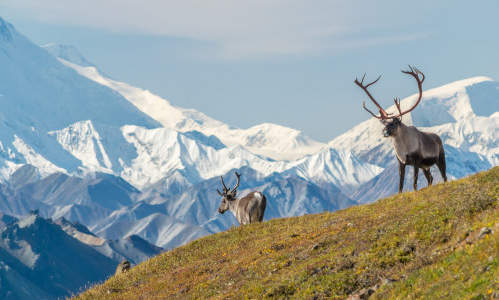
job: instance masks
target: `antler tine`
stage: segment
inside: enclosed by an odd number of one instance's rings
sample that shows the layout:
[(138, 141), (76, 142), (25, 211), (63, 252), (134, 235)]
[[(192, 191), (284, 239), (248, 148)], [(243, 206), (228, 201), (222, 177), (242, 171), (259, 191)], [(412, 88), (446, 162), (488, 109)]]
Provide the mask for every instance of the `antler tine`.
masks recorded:
[[(424, 82), (425, 78), (425, 76), (419, 69), (414, 66), (412, 66), (408, 65), (409, 69), (408, 71), (402, 70), (400, 71), (406, 74), (412, 75), (417, 81), (421, 83)], [(419, 75), (419, 73), (422, 77), (420, 80)]]
[(216, 190), (220, 196), (224, 196), (223, 195), (217, 188)]
[(396, 106), (400, 114), (402, 114), (400, 106), (400, 99), (397, 97), (395, 97), (394, 100)]
[(237, 178), (237, 182), (233, 189), (231, 190), (234, 192), (236, 191), (239, 186), (240, 182), (240, 177), (241, 175), (237, 172), (235, 172), (235, 174)]
[[(419, 96), (416, 102), (412, 107), (407, 110), (403, 112), (401, 111), (400, 104), (400, 100), (395, 100), (395, 103), (399, 111), (399, 115), (393, 116), (389, 118), (396, 118), (400, 117), (405, 114), (409, 113), (411, 111), (418, 105), (422, 98), (422, 84), (425, 79), (425, 75), (420, 70), (413, 66), (409, 66), (409, 70), (405, 71), (406, 70), (402, 70), (403, 73), (408, 74), (412, 76), (416, 79), (418, 85), (419, 95)], [(420, 74), (422, 78), (419, 77)]]
[(375, 114), (366, 107), (365, 100), (363, 103), (363, 108), (368, 112), (374, 117), (378, 119), (382, 119), (382, 117), (380, 116), (375, 115)]
[(362, 88), (374, 104), (378, 107), (380, 113), (380, 117), (376, 115), (366, 107), (365, 102), (363, 104), (363, 108), (376, 118), (381, 120), (386, 119), (388, 118), (388, 114), (386, 112), (379, 104), (370, 93), (368, 90), (368, 87), (378, 82), (381, 77), (381, 75), (375, 80), (371, 82), (366, 85), (364, 85), (364, 79), (366, 75), (365, 73), (361, 81), (359, 82), (357, 78), (356, 78), (354, 82), (361, 88)]
[(223, 179), (223, 176), (220, 176), (223, 187), (224, 192), (227, 192), (229, 190), (226, 186)]
[(379, 77), (377, 79), (370, 83), (365, 86), (365, 88), (367, 88), (372, 85), (376, 83), (380, 79), (382, 75), (379, 75)]
[(422, 77), (421, 82), (421, 83), (424, 82), (425, 78), (425, 75), (418, 69), (414, 67), (414, 71), (415, 70), (417, 74), (421, 74)]

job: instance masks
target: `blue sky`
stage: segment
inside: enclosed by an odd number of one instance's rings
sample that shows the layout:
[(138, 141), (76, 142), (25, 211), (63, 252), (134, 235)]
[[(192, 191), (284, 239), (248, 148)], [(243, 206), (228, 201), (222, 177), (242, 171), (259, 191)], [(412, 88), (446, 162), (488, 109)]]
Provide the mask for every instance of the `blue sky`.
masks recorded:
[(352, 83), (355, 77), (367, 72), (370, 79), (382, 73), (383, 77), (372, 91), (385, 106), (391, 104), (394, 96), (404, 97), (416, 92), (415, 82), (398, 71), (409, 63), (417, 65), (428, 76), (423, 88), (435, 87), (452, 81), (480, 75), (499, 79), (499, 1), (378, 1), (336, 1), (266, 0), (240, 1), (220, 0), (208, 1), (112, 0), (67, 2), (60, 0), (3, 0), (0, 4), (0, 14), (36, 43), (43, 44), (51, 42), (74, 45), (91, 61), (112, 77), (155, 92), (178, 106), (194, 108), (229, 124), (244, 128), (264, 122), (271, 122), (295, 128), (320, 141), (328, 141), (370, 116), (360, 106), (366, 95)]

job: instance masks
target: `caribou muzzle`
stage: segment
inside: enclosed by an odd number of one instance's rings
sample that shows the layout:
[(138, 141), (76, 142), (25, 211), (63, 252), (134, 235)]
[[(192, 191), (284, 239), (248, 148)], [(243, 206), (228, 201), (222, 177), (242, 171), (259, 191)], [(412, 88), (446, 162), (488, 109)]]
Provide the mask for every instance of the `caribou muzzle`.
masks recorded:
[(383, 136), (386, 137), (390, 137), (391, 135), (391, 130), (389, 128), (385, 127), (383, 130)]

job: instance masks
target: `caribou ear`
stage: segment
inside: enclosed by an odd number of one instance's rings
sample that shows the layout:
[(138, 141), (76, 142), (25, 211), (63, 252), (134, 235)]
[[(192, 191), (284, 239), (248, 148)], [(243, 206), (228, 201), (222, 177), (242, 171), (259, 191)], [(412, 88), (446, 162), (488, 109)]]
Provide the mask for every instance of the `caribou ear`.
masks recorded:
[(231, 192), (226, 199), (230, 201), (235, 201), (236, 199), (236, 192), (234, 191), (235, 192)]
[(223, 196), (223, 194), (217, 189), (218, 194), (221, 196)]

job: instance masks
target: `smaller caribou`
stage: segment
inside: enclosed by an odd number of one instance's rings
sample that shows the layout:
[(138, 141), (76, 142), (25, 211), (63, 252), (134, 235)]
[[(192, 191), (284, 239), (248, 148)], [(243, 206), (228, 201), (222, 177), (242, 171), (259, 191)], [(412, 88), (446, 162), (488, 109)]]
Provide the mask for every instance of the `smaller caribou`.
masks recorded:
[(222, 214), (229, 210), (232, 212), (240, 224), (243, 225), (263, 221), (264, 212), (266, 207), (266, 197), (261, 192), (255, 191), (250, 193), (242, 198), (236, 198), (237, 189), (240, 183), (240, 174), (236, 172), (237, 182), (233, 189), (228, 189), (225, 184), (222, 175), (221, 178), (221, 182), (223, 186), (223, 193), (217, 189), (218, 194), (223, 197), (218, 212)]
[(409, 66), (409, 71), (401, 71), (415, 78), (417, 82), (419, 94), (416, 102), (409, 109), (402, 111), (400, 105), (400, 99), (394, 98), (395, 105), (398, 111), (397, 115), (390, 114), (385, 111), (368, 91), (368, 87), (374, 84), (379, 80), (381, 76), (368, 84), (364, 84), (365, 73), (360, 82), (357, 78), (354, 81), (367, 95), (379, 110), (380, 116), (376, 115), (366, 107), (365, 102), (362, 107), (374, 117), (380, 120), (385, 127), (383, 131), (384, 137), (390, 137), (392, 140), (396, 156), (399, 163), (399, 194), (403, 189), (406, 165), (410, 165), (414, 166), (414, 179), (413, 188), (417, 191), (417, 185), (419, 169), (421, 167), (430, 187), (432, 185), (433, 179), (430, 170), (431, 165), (436, 164), (445, 182), (447, 181), (445, 155), (443, 145), (439, 136), (433, 133), (419, 131), (416, 127), (403, 124), (401, 120), (402, 116), (412, 111), (420, 102), (422, 98), (422, 84), (425, 78), (424, 74), (416, 68)]

